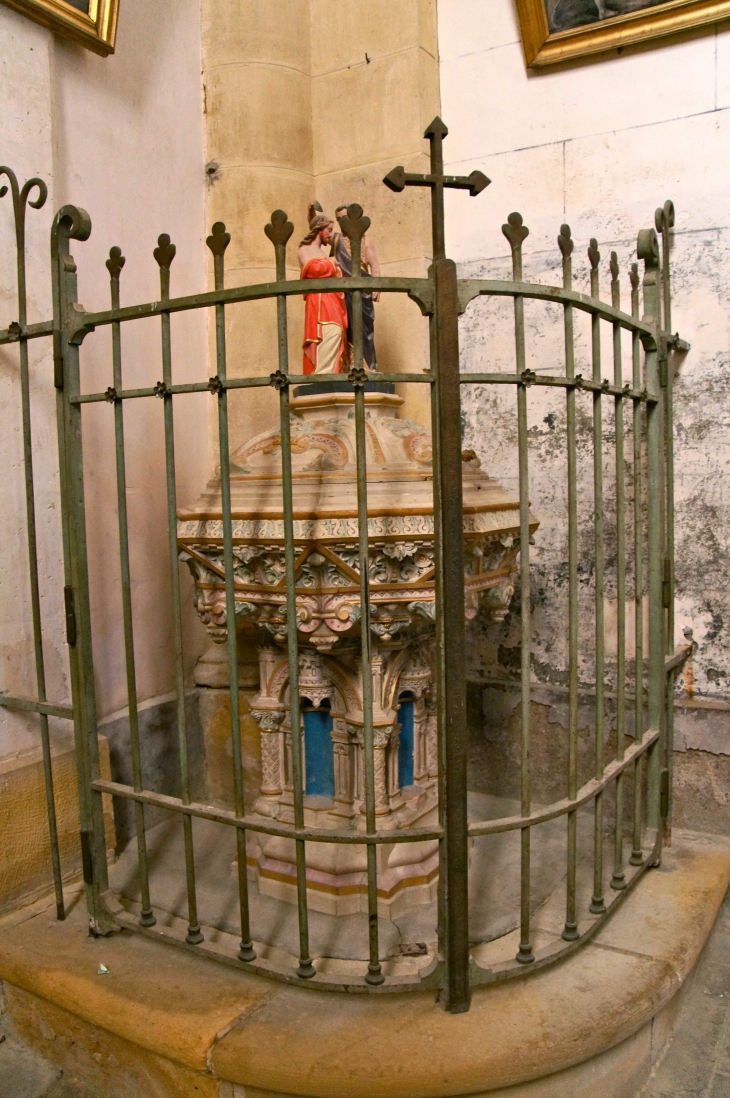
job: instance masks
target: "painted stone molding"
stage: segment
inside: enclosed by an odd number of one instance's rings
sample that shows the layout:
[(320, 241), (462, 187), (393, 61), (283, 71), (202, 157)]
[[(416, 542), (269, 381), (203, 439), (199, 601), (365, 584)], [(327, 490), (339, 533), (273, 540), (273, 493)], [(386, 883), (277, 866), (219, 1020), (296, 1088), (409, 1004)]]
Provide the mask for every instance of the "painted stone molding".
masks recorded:
[[(318, 392), (305, 387), (294, 392), (291, 411), (296, 617), (299, 651), (298, 682), (303, 762), (305, 822), (324, 829), (365, 830), (365, 761), (354, 395), (343, 390)], [(403, 400), (391, 392), (365, 392), (368, 523), (370, 658), (373, 698), (373, 757), (376, 827), (385, 831), (436, 822), (438, 759), (433, 641), (436, 613), (431, 437), (421, 425), (397, 417)], [(231, 455), (231, 517), (236, 628), (245, 644), (257, 647), (260, 689), (250, 709), (260, 728), (261, 784), (254, 812), (293, 825), (294, 801), (280, 431), (277, 426), (246, 442)], [(518, 502), (483, 471), (472, 450), (463, 452), (465, 617), (473, 618), (481, 607), (499, 621), (507, 615), (513, 591), (519, 545)], [(228, 634), (220, 480), (213, 480), (194, 508), (178, 513), (179, 555), (193, 574), (195, 607), (214, 641), (223, 642)], [(306, 842), (306, 870), (310, 907), (336, 915), (367, 910), (366, 851), (361, 845)], [(437, 842), (377, 845), (379, 911), (394, 918), (406, 905), (433, 900), (439, 870)], [(296, 854), (293, 839), (248, 833), (248, 869), (262, 892), (296, 903)]]
[[(291, 423), (295, 516), (307, 512), (310, 517), (294, 519), (297, 597), (297, 627), (302, 641), (324, 653), (359, 633), (360, 602), (353, 395), (342, 392), (293, 398)], [(435, 620), (433, 513), (430, 436), (420, 425), (396, 417), (401, 398), (389, 393), (367, 393), (367, 424), (369, 569), (372, 633), (383, 642), (428, 626)], [(267, 631), (277, 642), (286, 638), (286, 602), (279, 431), (272, 428), (232, 454), (232, 521), (236, 616)], [(487, 610), (499, 621), (505, 616), (504, 593), (512, 587), (518, 549), (518, 503), (481, 470), (472, 452), (464, 452), (465, 615), (474, 617), (486, 591), (499, 587), (503, 594), (486, 599)], [(220, 484), (214, 480), (196, 507), (179, 513), (178, 532), (181, 559), (187, 563), (195, 580), (195, 607), (214, 641), (223, 642), (227, 633)]]

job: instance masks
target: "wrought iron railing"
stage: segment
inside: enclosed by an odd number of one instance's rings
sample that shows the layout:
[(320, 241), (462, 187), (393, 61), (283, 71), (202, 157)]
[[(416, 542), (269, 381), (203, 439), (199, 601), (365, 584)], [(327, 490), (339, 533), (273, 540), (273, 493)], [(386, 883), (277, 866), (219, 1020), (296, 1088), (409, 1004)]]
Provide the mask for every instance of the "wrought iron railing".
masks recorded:
[[(524, 281), (522, 247), (528, 231), (517, 213), (502, 227), (513, 254), (511, 280), (458, 279), (456, 265), (444, 255), (444, 187), (480, 192), (489, 182), (478, 172), (466, 178), (445, 176), (441, 145), (447, 130), (437, 118), (425, 133), (431, 144), (431, 172), (419, 177), (396, 167), (384, 181), (396, 193), (413, 184), (430, 188), (433, 219), (433, 262), (426, 278), (360, 278), (318, 280), (317, 290), (353, 293), (354, 364), (350, 374), (329, 378), (333, 387), (353, 393), (356, 430), (361, 652), (369, 667), (368, 517), (361, 293), (408, 294), (431, 324), (431, 359), (429, 371), (386, 375), (391, 382), (428, 385), (432, 405), (439, 785), (439, 823), (379, 832), (375, 814), (372, 678), (363, 675), (364, 830), (333, 830), (305, 825), (291, 460), (290, 387), (310, 379), (289, 372), (287, 298), (302, 294), (302, 282), (286, 278), (285, 249), (294, 227), (279, 210), (265, 228), (275, 250), (275, 282), (224, 288), (225, 226), (216, 224), (207, 242), (214, 258), (214, 290), (185, 297), (169, 296), (175, 246), (163, 235), (154, 253), (160, 272), (160, 297), (152, 303), (120, 306), (120, 279), (124, 259), (118, 247), (109, 254), (111, 308), (90, 314), (77, 303), (72, 241), (86, 241), (92, 229), (87, 213), (70, 205), (58, 211), (52, 227), (53, 320), (27, 325), (23, 232), (25, 201), (36, 186), (36, 209), (46, 200), (42, 181), (30, 180), (20, 192), (11, 171), (18, 248), (18, 321), (0, 332), (0, 346), (19, 345), (29, 555), (38, 698), (1, 694), (0, 704), (39, 713), (58, 916), (63, 918), (63, 897), (53, 801), (48, 714), (74, 719), (84, 875), (91, 926), (100, 935), (131, 924), (157, 935), (147, 860), (145, 808), (153, 805), (179, 815), (184, 832), (189, 948), (207, 949), (198, 914), (192, 819), (197, 817), (236, 829), (241, 946), (228, 963), (310, 986), (365, 991), (439, 988), (448, 1010), (468, 1010), (471, 986), (537, 970), (587, 942), (647, 867), (658, 864), (670, 816), (673, 677), (687, 650), (673, 651), (673, 594), (672, 351), (687, 348), (670, 330), (669, 233), (674, 220), (671, 203), (656, 213), (662, 248), (653, 228), (640, 231), (637, 255), (644, 264), (642, 314), (637, 264), (631, 268), (631, 312), (623, 311), (615, 252), (611, 260), (611, 304), (599, 300), (599, 249), (590, 241), (590, 294), (573, 290), (571, 230), (561, 227), (562, 287)], [(234, 795), (231, 810), (191, 800), (178, 554), (173, 405), (184, 394), (209, 391), (217, 397), (227, 622), (236, 620), (227, 399), (233, 390), (272, 385), (279, 391), (294, 807), (293, 825), (256, 816), (244, 799), (236, 629), (227, 629)], [(513, 816), (469, 823), (466, 808), (468, 736), (466, 714), (461, 414), (461, 385), (511, 386), (516, 392), (519, 481), (521, 667), (520, 804)], [(530, 390), (542, 386), (565, 390), (567, 486), (569, 709), (566, 797), (535, 807), (531, 791), (531, 597), (528, 408)], [(146, 789), (141, 761), (125, 470), (124, 413), (129, 401), (160, 397), (164, 422), (168, 536), (180, 772), (177, 798)], [(124, 644), (129, 710), (132, 785), (100, 777), (88, 578), (81, 427), (84, 405), (107, 401), (114, 419)], [(48, 703), (45, 694), (35, 539), (27, 342), (53, 338), (62, 503), (67, 626), (73, 709)], [(376, 846), (425, 841), (439, 843), (438, 956), (426, 971), (404, 981), (384, 975), (380, 961)], [(317, 971), (310, 952), (305, 855), (307, 842), (362, 845), (367, 849), (369, 961), (361, 975), (340, 981)], [(469, 846), (476, 837), (519, 831), (521, 847), (520, 941), (516, 959), (483, 968), (469, 956)], [(298, 968), (284, 971), (257, 957), (250, 917), (245, 836), (253, 832), (293, 839), (296, 845), (299, 940)], [(582, 399), (592, 406), (595, 665), (594, 772), (588, 783), (578, 786), (578, 588), (577, 405)], [(536, 825), (559, 818), (566, 818), (566, 897), (563, 936), (536, 950), (531, 935), (531, 832)], [(459, 373), (459, 317), (478, 296), (511, 298), (514, 306), (515, 368), (511, 373)], [(603, 486), (607, 406), (612, 409), (615, 438), (618, 638), (616, 654), (616, 751), (607, 753), (604, 600), (606, 523)], [(278, 367), (270, 376), (228, 377), (226, 347), (226, 307), (264, 299), (277, 301)], [(141, 902), (138, 919), (111, 910), (102, 800), (108, 794), (134, 804)], [(215, 310), (216, 375), (195, 383), (173, 384), (171, 314), (199, 309)], [(552, 376), (534, 373), (526, 365), (525, 300), (548, 301), (564, 314), (565, 370)], [(162, 380), (146, 388), (125, 389), (121, 337), (125, 324), (160, 317)], [(79, 356), (84, 339), (103, 326), (112, 334), (111, 386), (88, 394), (80, 389)], [(591, 805), (594, 813), (593, 888), (588, 911), (579, 907), (576, 881), (578, 812)], [(574, 320), (577, 311), (591, 317), (592, 376), (575, 371)], [(370, 221), (353, 205), (342, 225), (351, 242), (354, 270), (359, 270), (361, 239)], [(612, 876), (606, 896), (604, 803), (607, 791), (615, 791)], [(634, 691), (627, 679), (626, 598), (636, 600)], [(606, 323), (613, 333), (613, 377), (606, 380), (601, 360), (601, 328)], [(631, 783), (630, 854), (625, 858), (626, 783)], [(626, 464), (632, 463), (633, 511), (627, 513)], [(626, 453), (624, 411), (631, 408), (632, 453)], [(623, 332), (631, 339), (631, 372), (624, 373)], [(634, 735), (626, 736), (626, 714), (633, 695)], [(648, 636), (640, 608), (648, 601)]]

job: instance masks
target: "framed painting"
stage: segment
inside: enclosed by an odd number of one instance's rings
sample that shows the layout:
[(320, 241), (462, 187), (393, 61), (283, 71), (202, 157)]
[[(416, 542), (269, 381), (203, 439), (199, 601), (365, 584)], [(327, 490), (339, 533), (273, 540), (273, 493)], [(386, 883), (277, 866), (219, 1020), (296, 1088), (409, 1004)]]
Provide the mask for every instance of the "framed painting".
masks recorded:
[(537, 69), (665, 37), (730, 18), (730, 0), (516, 0), (525, 60), (528, 67)]
[(5, 5), (25, 15), (29, 18), (65, 36), (103, 56), (114, 52), (119, 0), (0, 0)]

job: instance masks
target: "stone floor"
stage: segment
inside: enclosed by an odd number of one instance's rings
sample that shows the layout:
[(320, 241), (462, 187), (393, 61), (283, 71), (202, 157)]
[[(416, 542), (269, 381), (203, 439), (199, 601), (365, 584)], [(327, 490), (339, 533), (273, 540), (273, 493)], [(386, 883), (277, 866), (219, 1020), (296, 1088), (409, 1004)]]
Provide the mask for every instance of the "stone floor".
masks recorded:
[(101, 1095), (91, 1094), (76, 1080), (64, 1074), (18, 1040), (9, 1015), (6, 1011), (4, 997), (0, 983), (0, 1098), (106, 1098)]
[(685, 994), (674, 1036), (652, 1077), (641, 1091), (641, 1098), (730, 1098), (730, 896), (729, 892), (698, 964), (692, 981)]
[[(519, 924), (520, 896), (520, 836), (518, 831), (474, 839), (470, 855), (470, 933), (473, 943), (488, 942), (511, 933)], [(238, 893), (235, 867), (235, 834), (232, 828), (195, 818), (193, 824), (199, 921), (204, 925), (235, 935), (238, 929)], [(146, 832), (152, 903), (160, 921), (165, 914), (185, 920), (187, 911), (181, 818), (173, 814), (169, 819)], [(310, 949), (313, 957), (368, 960), (368, 925), (366, 912), (336, 917), (309, 910)], [(565, 822), (559, 818), (532, 829), (533, 863), (530, 894), (535, 911), (563, 884), (565, 873)], [(250, 915), (253, 941), (280, 948), (295, 956), (298, 946), (298, 919), (296, 905), (264, 896), (252, 882), (249, 891)], [(398, 955), (403, 945), (424, 942), (432, 955), (436, 947), (436, 902), (412, 907), (394, 920), (379, 919), (381, 960)], [(110, 871), (110, 885), (119, 896), (132, 901), (139, 901), (137, 846), (133, 838)], [(518, 801), (470, 792), (468, 806), (470, 822), (518, 814)], [(593, 850), (593, 819), (591, 813), (581, 813), (579, 832), (579, 860), (584, 863)]]

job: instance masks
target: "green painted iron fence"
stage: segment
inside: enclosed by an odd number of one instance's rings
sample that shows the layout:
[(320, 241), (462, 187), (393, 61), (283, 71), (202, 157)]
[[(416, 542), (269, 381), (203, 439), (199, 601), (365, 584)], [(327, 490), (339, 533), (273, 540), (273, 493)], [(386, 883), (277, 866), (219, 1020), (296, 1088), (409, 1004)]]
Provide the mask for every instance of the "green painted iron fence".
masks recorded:
[[(161, 282), (158, 301), (133, 306), (120, 305), (121, 250), (109, 253), (111, 308), (89, 314), (77, 302), (72, 243), (87, 240), (92, 228), (86, 212), (66, 205), (54, 217), (51, 239), (53, 319), (29, 326), (26, 313), (24, 220), (26, 203), (38, 209), (46, 199), (45, 185), (35, 178), (20, 189), (10, 169), (0, 168), (11, 184), (17, 237), (18, 319), (0, 332), (0, 346), (18, 345), (25, 463), (25, 496), (37, 697), (0, 694), (0, 705), (33, 711), (39, 718), (58, 918), (64, 917), (48, 723), (49, 715), (73, 720), (78, 770), (83, 872), (91, 927), (96, 934), (112, 933), (121, 924), (110, 898), (102, 799), (106, 794), (134, 803), (141, 911), (134, 923), (149, 934), (166, 933), (156, 924), (149, 878), (144, 809), (153, 805), (180, 815), (184, 838), (188, 923), (186, 947), (206, 950), (198, 912), (192, 820), (195, 816), (236, 830), (241, 947), (228, 963), (309, 986), (372, 992), (435, 988), (450, 1011), (467, 1010), (472, 986), (538, 970), (587, 942), (648, 867), (658, 864), (671, 819), (672, 707), (675, 674), (688, 648), (673, 649), (673, 586), (672, 352), (687, 348), (671, 331), (669, 236), (675, 214), (670, 202), (656, 213), (656, 227), (639, 232), (637, 258), (643, 262), (643, 311), (637, 263), (631, 269), (630, 311), (623, 311), (615, 252), (611, 260), (611, 302), (600, 300), (598, 246), (590, 241), (590, 294), (573, 289), (571, 229), (561, 227), (562, 287), (524, 281), (522, 247), (528, 231), (517, 213), (502, 227), (513, 254), (511, 280), (460, 279), (444, 245), (444, 187), (457, 187), (477, 196), (489, 183), (480, 172), (465, 178), (444, 175), (442, 147), (447, 130), (437, 118), (425, 133), (431, 144), (431, 171), (421, 177), (396, 168), (383, 181), (396, 193), (411, 185), (430, 188), (433, 226), (433, 261), (426, 278), (358, 278), (319, 280), (317, 290), (353, 293), (354, 365), (349, 374), (331, 378), (332, 385), (354, 393), (357, 463), (361, 645), (364, 666), (369, 666), (368, 515), (361, 293), (406, 294), (430, 321), (431, 367), (422, 373), (388, 374), (389, 381), (430, 387), (433, 437), (439, 824), (384, 832), (376, 829), (372, 677), (363, 675), (365, 830), (327, 830), (305, 825), (292, 495), (290, 388), (309, 379), (289, 372), (287, 298), (303, 293), (300, 280), (287, 280), (285, 251), (294, 226), (277, 210), (265, 230), (275, 251), (275, 282), (224, 288), (224, 253), (230, 237), (218, 223), (207, 240), (214, 259), (214, 290), (186, 297), (171, 297), (171, 267), (176, 247), (162, 235), (154, 252)], [(217, 399), (227, 622), (236, 621), (228, 423), (229, 393), (258, 386), (275, 386), (280, 412), (294, 805), (293, 825), (252, 815), (244, 797), (236, 629), (227, 629), (235, 805), (231, 811), (192, 801), (183, 662), (183, 625), (179, 580), (174, 405), (189, 392), (211, 392)], [(466, 808), (468, 739), (466, 706), (461, 414), (461, 386), (510, 386), (516, 394), (519, 484), (521, 666), (520, 801), (516, 815), (469, 823)], [(566, 433), (569, 696), (568, 762), (563, 799), (535, 807), (531, 791), (531, 594), (528, 407), (531, 391), (547, 386), (565, 391)], [(146, 789), (141, 763), (125, 463), (124, 416), (130, 401), (161, 398), (165, 443), (165, 473), (180, 771), (178, 797)], [(83, 477), (82, 422), (84, 405), (107, 402), (114, 422), (124, 651), (127, 677), (132, 785), (102, 779), (99, 767)], [(27, 343), (44, 337), (53, 341), (63, 522), (64, 586), (73, 707), (54, 705), (46, 699), (35, 524)], [(426, 975), (404, 982), (385, 975), (380, 964), (376, 848), (381, 843), (439, 841), (438, 956)], [(305, 858), (306, 842), (363, 844), (367, 851), (369, 961), (361, 976), (340, 983), (317, 970), (310, 953)], [(485, 969), (469, 955), (469, 846), (476, 837), (519, 831), (521, 855), (520, 941), (516, 958)], [(287, 837), (296, 843), (299, 941), (298, 968), (284, 972), (257, 957), (250, 915), (245, 841), (251, 832)], [(579, 787), (578, 533), (577, 415), (583, 401), (592, 416), (595, 704), (593, 777)], [(531, 833), (536, 825), (564, 817), (566, 832), (564, 931), (549, 947), (534, 949), (531, 931)], [(478, 296), (511, 298), (514, 311), (514, 371), (507, 373), (459, 373), (459, 318)], [(226, 307), (264, 299), (276, 302), (279, 367), (268, 377), (228, 377), (226, 347)], [(171, 314), (199, 309), (214, 310), (217, 373), (190, 385), (173, 383)], [(616, 748), (607, 751), (605, 590), (606, 556), (605, 460), (612, 445), (615, 459), (617, 636), (615, 698)], [(525, 301), (547, 301), (564, 316), (564, 369), (550, 376), (527, 369)], [(121, 333), (129, 323), (159, 317), (163, 377), (154, 387), (125, 389)], [(111, 385), (103, 392), (81, 392), (79, 358), (84, 341), (102, 326), (112, 329)], [(578, 813), (593, 807), (593, 892), (588, 911), (580, 908), (576, 884)], [(585, 377), (575, 372), (574, 320), (579, 312), (591, 318), (592, 372)], [(343, 223), (358, 271), (361, 240), (370, 220), (352, 205)], [(627, 681), (626, 602), (635, 600), (635, 683)], [(613, 360), (607, 378), (601, 359), (602, 325), (613, 333)], [(610, 886), (606, 895), (605, 836), (613, 831)], [(613, 824), (603, 817), (607, 792), (614, 798)], [(633, 510), (626, 496), (627, 467), (633, 480)], [(634, 706), (633, 735), (627, 735), (627, 711)], [(630, 339), (630, 366), (625, 362), (623, 333)], [(629, 418), (631, 447), (625, 447), (625, 418)], [(641, 608), (648, 602), (648, 630)]]

